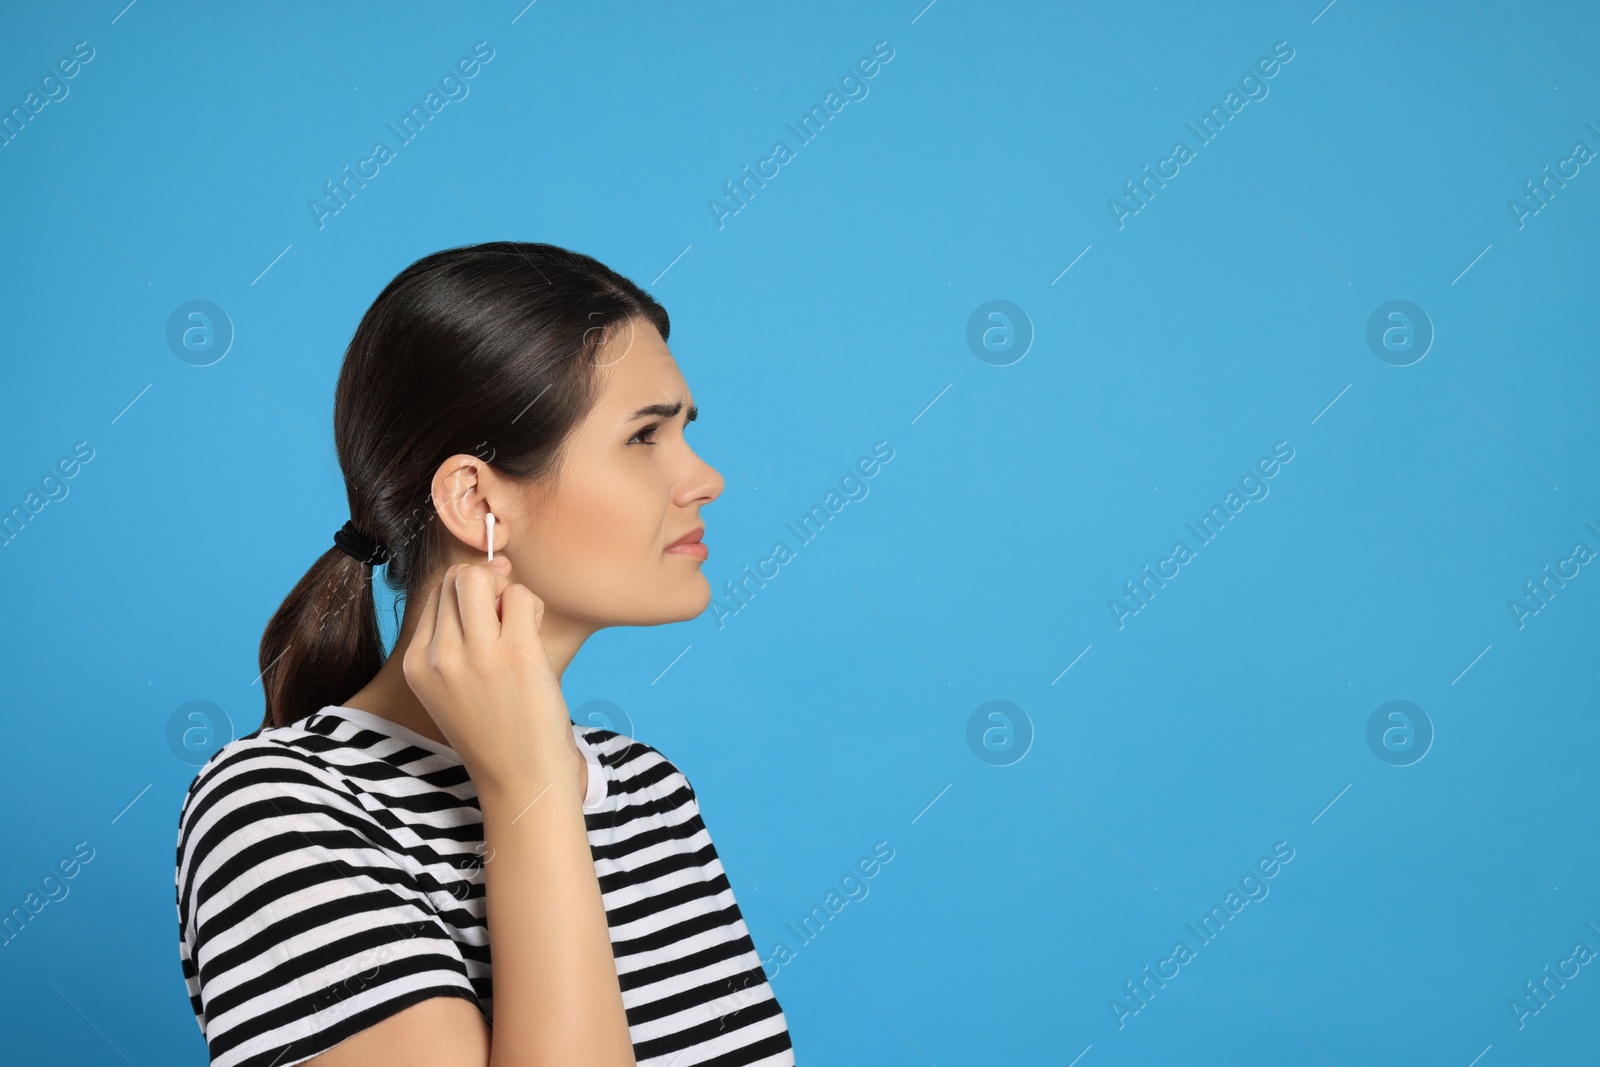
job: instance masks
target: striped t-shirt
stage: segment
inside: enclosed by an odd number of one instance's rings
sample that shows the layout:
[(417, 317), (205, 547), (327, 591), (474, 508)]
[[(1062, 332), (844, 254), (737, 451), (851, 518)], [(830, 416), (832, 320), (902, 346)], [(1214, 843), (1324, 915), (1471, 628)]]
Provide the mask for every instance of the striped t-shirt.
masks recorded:
[[(187, 792), (180, 819), (175, 878), (182, 968), (192, 1006), (216, 1067), (283, 1067), (302, 1062), (410, 1005), (435, 996), (462, 997), (493, 1018), (490, 945), (485, 915), (482, 820), (474, 786), (453, 750), (369, 712), (331, 705), (288, 726), (263, 728), (225, 746), (202, 768)], [(791, 1037), (686, 777), (655, 748), (610, 730), (572, 725), (589, 773), (583, 810), (636, 1060), (641, 1067), (793, 1065)]]

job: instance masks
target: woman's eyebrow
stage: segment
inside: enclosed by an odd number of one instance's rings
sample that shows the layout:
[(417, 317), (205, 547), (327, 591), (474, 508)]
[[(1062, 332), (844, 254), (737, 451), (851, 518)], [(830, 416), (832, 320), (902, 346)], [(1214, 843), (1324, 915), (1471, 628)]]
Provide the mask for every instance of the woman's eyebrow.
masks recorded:
[[(648, 405), (639, 409), (626, 418), (624, 422), (630, 422), (641, 418), (657, 416), (671, 418), (677, 415), (683, 408), (683, 403), (679, 401), (671, 404), (656, 404)], [(689, 408), (685, 423), (694, 421), (698, 415), (698, 407), (694, 406)]]

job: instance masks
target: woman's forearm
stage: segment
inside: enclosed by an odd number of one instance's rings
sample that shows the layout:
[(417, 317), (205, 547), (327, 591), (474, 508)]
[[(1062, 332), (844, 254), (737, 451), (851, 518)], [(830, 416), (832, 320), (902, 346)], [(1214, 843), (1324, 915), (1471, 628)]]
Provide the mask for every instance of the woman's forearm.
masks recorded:
[(547, 787), (503, 788), (480, 794), (485, 844), (486, 903), (493, 976), (493, 1027), (489, 1067), (544, 1067), (553, 1066), (634, 1067), (635, 1062), (609, 936), (607, 919), (589, 845), (576, 774), (558, 773), (547, 776)]

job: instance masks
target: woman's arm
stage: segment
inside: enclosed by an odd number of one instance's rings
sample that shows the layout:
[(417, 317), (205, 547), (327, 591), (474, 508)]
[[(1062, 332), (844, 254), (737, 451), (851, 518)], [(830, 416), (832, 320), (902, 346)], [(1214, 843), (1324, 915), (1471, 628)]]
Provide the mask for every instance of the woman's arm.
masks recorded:
[(523, 812), (513, 798), (480, 796), (489, 858), (485, 870), (496, 1024), (491, 1033), (477, 1009), (463, 998), (441, 997), (420, 1002), (362, 1031), (307, 1063), (320, 1067), (519, 1067), (526, 1065), (634, 1065), (608, 931), (575, 782), (554, 784)]
[(484, 829), (487, 920), (492, 964), (494, 1026), (489, 1028), (473, 1005), (459, 998), (432, 998), (388, 1017), (308, 1062), (319, 1067), (548, 1067), (635, 1067), (605, 911), (582, 812), (581, 778), (567, 711), (537, 633), (543, 605), (526, 587), (511, 584), (493, 564), (453, 566), (431, 596), (405, 659), (406, 676), (467, 767), (477, 788)]
[(634, 1060), (605, 913), (577, 789), (577, 775), (554, 782), (534, 801), (505, 793), (483, 800), (485, 838), (491, 850), (484, 868), (493, 968), (495, 1029), (490, 1067), (531, 1064), (634, 1065)]

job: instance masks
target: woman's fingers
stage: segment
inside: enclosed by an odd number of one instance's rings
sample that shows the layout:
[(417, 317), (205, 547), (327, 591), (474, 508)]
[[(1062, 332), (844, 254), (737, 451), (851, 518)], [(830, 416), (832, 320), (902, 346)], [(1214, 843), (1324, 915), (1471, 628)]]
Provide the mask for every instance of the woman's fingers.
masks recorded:
[(540, 635), (544, 602), (526, 586), (510, 583), (508, 568), (486, 563), (454, 565), (428, 585), (435, 587), (423, 617), (432, 620), (430, 635), (419, 626), (406, 653), (408, 681), (482, 792), (522, 787), (547, 770), (552, 774), (569, 770), (572, 743), (569, 717), (556, 673)]
[(509, 579), (498, 571), (483, 565), (467, 565), (457, 572), (455, 582), (456, 598), (465, 639), (472, 645), (498, 640), (501, 633), (501, 625), (496, 610), (495, 600), (509, 583)]

